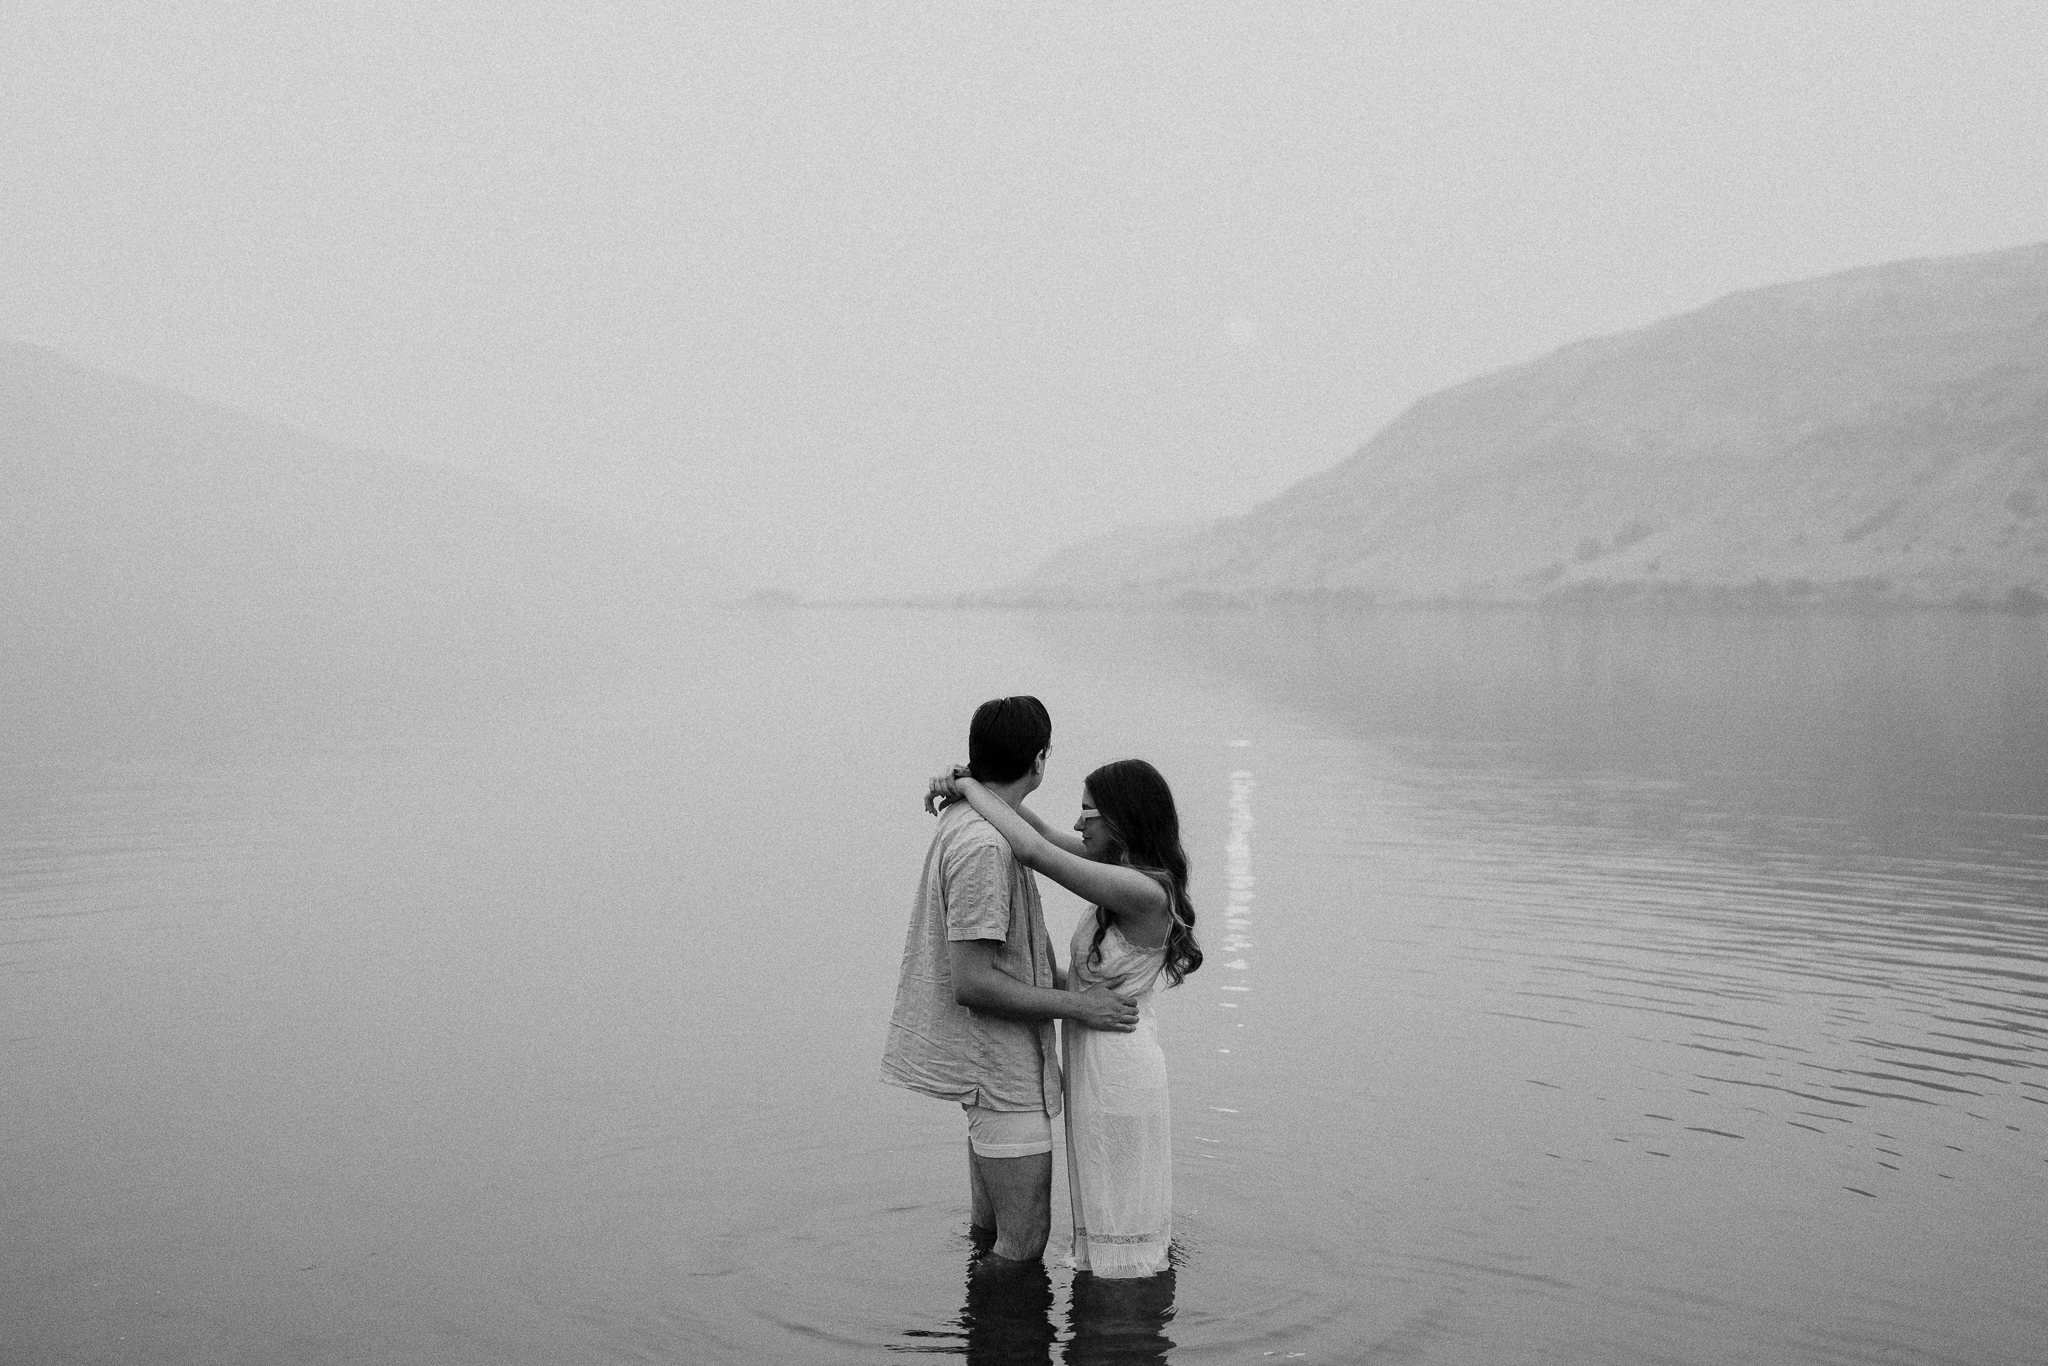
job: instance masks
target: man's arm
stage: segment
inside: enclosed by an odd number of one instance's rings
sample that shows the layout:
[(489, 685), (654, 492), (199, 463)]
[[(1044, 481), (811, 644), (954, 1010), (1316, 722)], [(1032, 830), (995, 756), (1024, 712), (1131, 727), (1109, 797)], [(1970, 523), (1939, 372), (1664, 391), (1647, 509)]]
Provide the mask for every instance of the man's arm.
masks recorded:
[(1089, 1028), (1126, 1033), (1136, 1028), (1138, 1010), (1130, 1000), (1101, 984), (1079, 993), (1029, 985), (1009, 975), (998, 966), (997, 957), (1002, 945), (996, 940), (980, 939), (948, 942), (955, 1002), (971, 1010), (1024, 1020), (1068, 1019)]

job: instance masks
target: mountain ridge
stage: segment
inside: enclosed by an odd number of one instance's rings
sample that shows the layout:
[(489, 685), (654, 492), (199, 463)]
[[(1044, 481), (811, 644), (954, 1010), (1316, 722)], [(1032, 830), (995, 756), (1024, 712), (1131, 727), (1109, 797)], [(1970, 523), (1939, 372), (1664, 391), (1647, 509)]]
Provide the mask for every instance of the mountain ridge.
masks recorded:
[(1976, 255), (1900, 262), (1739, 291), (1693, 311), (1610, 336), (1592, 338), (1422, 398), (1348, 457), (1248, 511), (1161, 548), (1146, 567), (1080, 595), (1038, 570), (993, 599), (1010, 602), (1249, 602), (1306, 599), (1402, 604), (1760, 603), (2042, 606), (2048, 585), (2048, 243)]
[(39, 733), (61, 747), (100, 732), (128, 744), (154, 730), (228, 733), (256, 714), (365, 711), (501, 694), (521, 677), (568, 667), (616, 624), (614, 606), (668, 590), (656, 554), (490, 480), (430, 462), (351, 449), (175, 391), (80, 366), (43, 347), (0, 342), (0, 472), (11, 494), (0, 507), (0, 704), (25, 723), (8, 726), (7, 744), (35, 749)]

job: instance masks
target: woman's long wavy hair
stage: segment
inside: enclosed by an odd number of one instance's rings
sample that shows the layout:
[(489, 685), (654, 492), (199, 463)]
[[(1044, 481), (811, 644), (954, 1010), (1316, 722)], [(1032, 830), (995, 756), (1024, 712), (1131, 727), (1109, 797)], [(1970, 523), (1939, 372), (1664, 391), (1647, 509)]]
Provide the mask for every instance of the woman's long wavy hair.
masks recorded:
[[(1088, 774), (1084, 787), (1126, 863), (1159, 879), (1168, 894), (1171, 923), (1165, 943), (1165, 969), (1174, 986), (1201, 966), (1204, 956), (1194, 935), (1195, 912), (1187, 896), (1188, 860), (1181, 843), (1176, 805), (1166, 781), (1152, 765), (1138, 758), (1113, 761)], [(1092, 965), (1100, 962), (1100, 950), (1109, 922), (1099, 907), (1088, 960)]]

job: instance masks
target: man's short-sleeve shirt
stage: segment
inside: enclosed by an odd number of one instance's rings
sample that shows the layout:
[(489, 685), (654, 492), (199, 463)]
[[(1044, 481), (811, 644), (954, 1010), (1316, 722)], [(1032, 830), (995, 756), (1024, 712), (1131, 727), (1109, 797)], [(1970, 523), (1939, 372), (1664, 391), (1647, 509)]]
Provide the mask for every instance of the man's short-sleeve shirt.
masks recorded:
[(1017, 1020), (970, 1010), (954, 1002), (949, 942), (972, 940), (998, 940), (997, 968), (1019, 981), (1051, 989), (1056, 986), (1054, 960), (1035, 882), (997, 831), (961, 800), (943, 809), (925, 864), (909, 927), (882, 1066), (882, 1080), (933, 1096), (1000, 1111), (1061, 1110), (1059, 1073), (1052, 1022)]

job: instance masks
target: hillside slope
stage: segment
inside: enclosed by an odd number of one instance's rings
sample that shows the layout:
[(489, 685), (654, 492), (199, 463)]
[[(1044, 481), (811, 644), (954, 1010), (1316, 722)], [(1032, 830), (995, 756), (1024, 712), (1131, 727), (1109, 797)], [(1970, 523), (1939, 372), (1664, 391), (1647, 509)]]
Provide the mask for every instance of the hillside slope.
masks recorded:
[[(1385, 602), (1665, 601), (1673, 604), (1774, 601), (2040, 605), (2048, 591), (2048, 244), (1966, 257), (1898, 263), (1735, 294), (1689, 314), (1576, 346), (1424, 398), (1347, 460), (1254, 509), (1154, 553), (1147, 567), (1097, 591), (1138, 601), (1213, 601), (1332, 597)], [(1008, 595), (1014, 600), (1072, 600), (1036, 575)]]
[(360, 707), (382, 698), (456, 694), (534, 669), (576, 648), (625, 584), (644, 597), (656, 571), (595, 532), (495, 484), (434, 465), (342, 448), (166, 390), (83, 369), (37, 347), (0, 344), (0, 640), (0, 689), (11, 747), (62, 744), (100, 726), (122, 735), (227, 722), (262, 710)]

